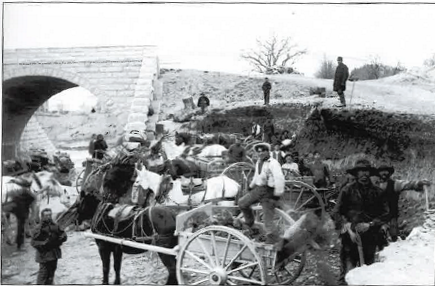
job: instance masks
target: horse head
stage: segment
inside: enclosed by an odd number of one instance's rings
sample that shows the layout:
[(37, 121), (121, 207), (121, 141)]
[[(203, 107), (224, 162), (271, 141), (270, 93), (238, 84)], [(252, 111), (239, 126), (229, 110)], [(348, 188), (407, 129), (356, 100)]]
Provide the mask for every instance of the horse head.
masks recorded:
[(149, 189), (154, 192), (156, 202), (160, 203), (160, 204), (164, 202), (169, 192), (173, 187), (172, 183), (172, 179), (170, 175), (160, 175), (156, 173), (150, 171), (146, 169), (144, 165), (138, 164), (136, 171), (137, 175), (136, 180), (133, 186), (135, 188), (140, 187), (145, 190)]

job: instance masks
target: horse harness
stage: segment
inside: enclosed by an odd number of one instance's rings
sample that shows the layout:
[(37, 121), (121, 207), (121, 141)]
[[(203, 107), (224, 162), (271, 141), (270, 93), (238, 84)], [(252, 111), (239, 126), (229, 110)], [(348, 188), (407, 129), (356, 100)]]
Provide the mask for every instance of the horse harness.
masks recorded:
[[(113, 237), (116, 237), (121, 234), (130, 227), (132, 228), (132, 239), (136, 241), (141, 242), (154, 244), (159, 237), (153, 222), (152, 211), (153, 207), (151, 206), (144, 209), (133, 206), (127, 204), (119, 206), (114, 217), (110, 216), (114, 219), (113, 228), (111, 228), (107, 225), (106, 220), (107, 216), (109, 216), (109, 212), (117, 208), (116, 204), (110, 203), (103, 203), (98, 206), (97, 211), (92, 220), (92, 231), (98, 233), (105, 235), (109, 235)], [(152, 233), (149, 235), (145, 232), (143, 227), (144, 221), (144, 216), (148, 213), (148, 220), (152, 229)], [(130, 220), (132, 219), (130, 223), (122, 229), (118, 229), (121, 222)], [(125, 210), (129, 211), (127, 215), (122, 216)], [(101, 223), (104, 229), (100, 229)]]

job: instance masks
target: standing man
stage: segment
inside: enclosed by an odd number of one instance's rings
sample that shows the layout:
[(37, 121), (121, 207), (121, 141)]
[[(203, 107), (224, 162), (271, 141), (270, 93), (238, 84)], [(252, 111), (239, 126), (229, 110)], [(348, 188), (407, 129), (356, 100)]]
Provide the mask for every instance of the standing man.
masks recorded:
[(285, 179), (280, 165), (277, 160), (270, 157), (270, 145), (266, 143), (260, 143), (254, 146), (254, 150), (258, 153), (259, 158), (256, 164), (254, 176), (248, 188), (253, 189), (239, 200), (239, 207), (243, 213), (246, 225), (250, 228), (254, 225), (255, 220), (251, 205), (260, 202), (262, 206), (264, 214), (264, 220), (266, 232), (266, 244), (272, 244), (277, 243), (279, 239), (273, 219), (274, 217), (275, 208), (280, 197), (284, 192)]
[(379, 234), (381, 226), (388, 221), (389, 213), (388, 205), (383, 190), (372, 184), (370, 177), (377, 174), (377, 170), (373, 168), (368, 160), (362, 159), (356, 162), (355, 167), (346, 171), (357, 178), (354, 184), (346, 185), (340, 193), (334, 213), (334, 217), (336, 220), (336, 229), (341, 229), (340, 235), (342, 243), (342, 247), (340, 253), (341, 271), (339, 281), (340, 284), (346, 284), (345, 279), (345, 275), (359, 263), (369, 265), (374, 263)]
[(264, 124), (263, 127), (263, 141), (267, 143), (271, 143), (272, 137), (274, 135), (275, 131), (274, 126), (272, 120), (273, 119), (268, 118)]
[(338, 65), (336, 69), (333, 85), (333, 91), (337, 92), (340, 98), (341, 106), (339, 107), (346, 107), (346, 103), (345, 99), (344, 92), (346, 88), (346, 82), (349, 76), (348, 68), (344, 63), (343, 65), (343, 60), (342, 56), (337, 58)]
[(53, 282), (58, 260), (61, 256), (61, 251), (60, 247), (67, 239), (67, 235), (58, 225), (53, 222), (51, 209), (47, 208), (41, 211), (41, 224), (37, 226), (37, 227), (31, 241), (31, 245), (36, 249), (36, 262), (40, 263), (37, 280), (37, 285), (51, 285), (55, 283)]
[(264, 95), (264, 105), (269, 105), (270, 96), (271, 84), (266, 76), (265, 80), (264, 84), (263, 82), (262, 88)]
[(390, 235), (393, 242), (397, 241), (398, 235), (398, 227), (399, 205), (399, 196), (402, 191), (409, 190), (424, 191), (424, 185), (428, 186), (432, 183), (426, 179), (422, 180), (407, 181), (405, 180), (394, 180), (390, 178), (394, 172), (394, 167), (390, 166), (384, 164), (377, 168), (380, 180), (379, 181), (379, 187), (386, 192), (385, 194), (388, 201), (390, 213), (389, 230)]
[(108, 147), (106, 142), (102, 134), (98, 134), (100, 135), (97, 135), (97, 138), (94, 144), (94, 154), (93, 158), (102, 159), (104, 158), (104, 154)]
[(94, 152), (94, 146), (97, 136), (96, 134), (92, 134), (92, 135), (91, 139), (89, 143), (88, 151), (91, 156), (93, 156)]
[(314, 178), (313, 179), (313, 183), (316, 188), (327, 188), (329, 185), (331, 180), (330, 179), (330, 174), (328, 166), (321, 161), (321, 157), (319, 152), (317, 151), (316, 151), (313, 153), (314, 157), (314, 161), (313, 163), (309, 165), (309, 167)]

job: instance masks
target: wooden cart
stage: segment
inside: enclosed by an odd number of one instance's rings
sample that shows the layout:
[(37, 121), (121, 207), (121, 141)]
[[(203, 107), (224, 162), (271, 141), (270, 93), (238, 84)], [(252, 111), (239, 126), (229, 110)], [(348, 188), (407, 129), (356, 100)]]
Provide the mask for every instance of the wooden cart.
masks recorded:
[[(301, 253), (296, 253), (278, 265), (276, 264), (278, 252), (274, 245), (265, 244), (261, 242), (254, 241), (235, 228), (218, 225), (210, 225), (193, 232), (191, 222), (199, 216), (203, 218), (211, 218), (218, 213), (223, 211), (237, 213), (239, 207), (221, 207), (210, 203), (196, 208), (192, 210), (178, 214), (176, 220), (176, 234), (178, 238), (178, 245), (171, 249), (132, 241), (125, 239), (120, 239), (92, 233), (85, 233), (86, 236), (141, 249), (177, 256), (177, 278), (180, 284), (193, 285), (235, 285), (239, 284), (260, 285), (280, 285), (292, 283), (300, 274), (305, 264), (306, 256), (305, 252)], [(282, 232), (294, 224), (294, 220), (282, 210), (276, 209), (275, 223)], [(262, 208), (255, 208), (257, 220), (256, 225), (262, 226), (261, 216)]]

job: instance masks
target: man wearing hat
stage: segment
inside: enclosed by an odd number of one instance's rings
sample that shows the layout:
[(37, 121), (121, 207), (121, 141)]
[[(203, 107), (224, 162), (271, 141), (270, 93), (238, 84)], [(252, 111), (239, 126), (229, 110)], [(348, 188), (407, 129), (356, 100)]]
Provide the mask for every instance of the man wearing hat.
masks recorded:
[(344, 92), (346, 89), (346, 82), (349, 76), (348, 68), (344, 63), (343, 65), (343, 60), (342, 56), (337, 58), (338, 65), (335, 73), (333, 85), (333, 91), (337, 92), (340, 98), (340, 101), (342, 105), (339, 107), (346, 107), (346, 103), (345, 99)]
[(267, 77), (266, 76), (265, 81), (262, 86), (262, 88), (264, 95), (264, 105), (269, 105), (270, 93), (271, 87), (271, 83), (270, 83)]
[(395, 170), (393, 166), (382, 164), (377, 169), (379, 176), (379, 187), (384, 190), (388, 201), (390, 212), (389, 231), (392, 241), (395, 242), (398, 236), (398, 221), (399, 211), (399, 196), (402, 191), (409, 190), (424, 191), (424, 185), (428, 186), (431, 185), (431, 182), (427, 180), (416, 180), (412, 181), (400, 180), (396, 180), (390, 179)]
[(346, 171), (355, 177), (356, 181), (352, 184), (346, 185), (342, 190), (338, 198), (334, 216), (336, 220), (336, 229), (341, 229), (340, 235), (342, 244), (340, 254), (341, 270), (339, 282), (346, 285), (345, 276), (348, 271), (356, 267), (359, 261), (360, 267), (363, 263), (369, 265), (374, 263), (376, 248), (381, 226), (388, 221), (389, 213), (388, 205), (383, 190), (373, 184), (370, 177), (377, 175), (377, 169), (372, 167), (370, 161), (363, 159), (359, 159), (353, 168)]
[(274, 216), (275, 208), (280, 197), (284, 192), (285, 181), (281, 166), (277, 160), (270, 157), (270, 145), (266, 143), (260, 143), (254, 146), (254, 150), (258, 153), (259, 158), (256, 164), (254, 176), (249, 186), (252, 190), (239, 199), (239, 207), (243, 213), (245, 219), (245, 223), (250, 229), (254, 224), (255, 220), (251, 205), (259, 202), (261, 203), (264, 215), (264, 221), (266, 232), (266, 244), (273, 244), (277, 242), (279, 238), (276, 231), (276, 227), (273, 220)]

